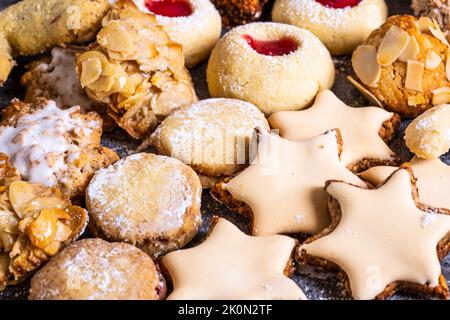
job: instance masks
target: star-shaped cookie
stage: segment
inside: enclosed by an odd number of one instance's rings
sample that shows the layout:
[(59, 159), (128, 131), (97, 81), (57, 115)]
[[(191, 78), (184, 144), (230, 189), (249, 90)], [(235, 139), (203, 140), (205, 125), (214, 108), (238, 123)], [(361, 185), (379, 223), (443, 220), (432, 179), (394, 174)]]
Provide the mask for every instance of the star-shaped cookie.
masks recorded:
[(314, 234), (328, 226), (330, 221), (326, 206), (326, 195), (324, 188), (326, 180), (337, 179), (349, 182), (364, 187), (365, 183), (352, 173), (339, 160), (340, 140), (339, 130), (332, 130), (327, 133), (308, 140), (297, 142), (289, 141), (274, 134), (264, 132), (260, 134), (256, 158), (251, 165), (230, 180), (216, 184), (211, 193), (217, 199), (226, 203), (231, 209), (253, 217), (252, 234), (257, 235), (265, 235), (289, 233), (301, 233)]
[[(417, 186), (419, 193), (419, 198), (422, 203), (438, 208), (445, 208), (450, 210), (450, 167), (437, 158), (428, 160), (415, 157), (409, 162), (417, 181)], [(379, 185), (395, 171), (398, 167), (388, 166), (379, 166), (368, 169), (358, 175), (375, 186)]]
[(446, 297), (449, 295), (441, 271), (439, 259), (445, 257), (449, 249), (450, 239), (450, 211), (424, 211), (424, 206), (419, 203), (412, 170), (406, 166), (393, 173), (385, 183), (376, 189), (364, 189), (339, 181), (328, 181), (326, 189), (329, 195), (329, 208), (333, 222), (331, 226), (321, 234), (311, 238), (299, 248), (298, 257), (301, 262), (316, 261), (318, 257), (341, 267), (348, 277), (350, 290), (354, 299), (364, 299), (385, 298), (393, 294), (397, 288), (405, 287)]
[(390, 140), (401, 119), (395, 114), (376, 107), (353, 108), (346, 105), (329, 90), (323, 90), (317, 95), (314, 103), (309, 109), (298, 111), (286, 111), (276, 112), (267, 119), (272, 127), (280, 130), (280, 135), (284, 138), (295, 141), (311, 138), (331, 129), (338, 128), (342, 134), (343, 144), (343, 151), (341, 157), (342, 162), (352, 171), (359, 172), (375, 165), (398, 165), (398, 157), (386, 144), (384, 140)]
[(292, 252), (296, 244), (295, 240), (286, 236), (251, 237), (245, 234), (229, 221), (224, 219), (219, 219), (213, 230), (205, 241), (196, 247), (172, 252), (162, 258), (162, 263), (172, 279), (174, 290), (168, 297), (169, 300), (188, 299), (208, 299), (221, 300), (236, 299), (240, 300), (269, 299), (306, 299), (301, 289), (286, 274), (290, 268)]

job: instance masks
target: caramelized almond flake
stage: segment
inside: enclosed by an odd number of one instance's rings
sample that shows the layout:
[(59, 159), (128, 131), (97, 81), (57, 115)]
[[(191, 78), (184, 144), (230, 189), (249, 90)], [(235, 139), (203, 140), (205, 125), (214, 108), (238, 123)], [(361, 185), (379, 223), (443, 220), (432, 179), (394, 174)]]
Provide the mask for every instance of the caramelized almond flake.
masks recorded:
[(399, 57), (405, 49), (408, 44), (410, 37), (407, 32), (396, 26), (392, 26), (387, 32), (384, 37), (378, 49), (377, 58), (378, 63), (382, 66), (388, 66), (395, 62)]
[(423, 92), (423, 87), (422, 85), (423, 81), (424, 63), (411, 60), (407, 62), (407, 72), (406, 76), (405, 87), (410, 90), (418, 91), (419, 92)]
[(450, 46), (448, 41), (447, 40), (445, 35), (441, 30), (434, 27), (430, 27), (430, 29), (429, 29), (432, 35), (444, 44), (444, 45), (449, 46)]
[(419, 94), (420, 95), (413, 96), (409, 96), (408, 99), (408, 106), (416, 106), (420, 105), (425, 104), (426, 101), (423, 95)]
[(434, 27), (434, 24), (432, 20), (428, 17), (420, 17), (418, 21), (419, 30), (424, 33), (429, 32), (430, 27)]
[(80, 82), (83, 88), (90, 85), (99, 79), (102, 73), (102, 68), (100, 60), (96, 58), (89, 58), (91, 59), (84, 60), (81, 65), (82, 71), (81, 69)]
[(409, 39), (408, 44), (404, 50), (401, 54), (398, 59), (402, 62), (406, 62), (409, 60), (413, 60), (416, 58), (420, 51), (420, 47), (417, 41), (415, 36), (411, 36)]
[(359, 45), (352, 55), (352, 62), (353, 68), (356, 74), (361, 81), (366, 85), (372, 87), (376, 87), (381, 75), (381, 66), (377, 62), (377, 52), (375, 46), (365, 45)]
[(439, 66), (442, 61), (442, 58), (437, 54), (433, 51), (429, 50), (431, 51), (428, 51), (425, 64), (425, 68), (430, 70), (434, 70), (435, 69)]
[(434, 105), (438, 105), (450, 103), (450, 87), (441, 87), (443, 88), (439, 88), (432, 91), (433, 96), (432, 100), (432, 104)]
[(384, 108), (383, 104), (380, 101), (377, 97), (361, 84), (352, 77), (350, 76), (347, 77), (347, 78), (368, 100), (376, 106), (382, 108)]

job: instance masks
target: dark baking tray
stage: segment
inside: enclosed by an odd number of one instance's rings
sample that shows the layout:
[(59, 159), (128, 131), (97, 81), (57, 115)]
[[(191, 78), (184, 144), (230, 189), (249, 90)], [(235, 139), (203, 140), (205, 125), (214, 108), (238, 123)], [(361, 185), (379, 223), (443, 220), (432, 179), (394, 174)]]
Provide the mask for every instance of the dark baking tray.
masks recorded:
[[(294, 275), (294, 279), (303, 290), (309, 299), (347, 299), (342, 282), (337, 279), (336, 274), (323, 272), (314, 268), (301, 266)], [(243, 231), (247, 232), (249, 227), (249, 220), (231, 211), (211, 198), (208, 191), (205, 191), (202, 198), (202, 210), (204, 222), (198, 235), (190, 245), (194, 245), (203, 239), (209, 228), (212, 216), (220, 216), (225, 217), (240, 227)], [(355, 88), (346, 80), (346, 76), (351, 74), (351, 66), (349, 56), (334, 58), (336, 69), (336, 80), (333, 90), (341, 100), (352, 106), (364, 106), (369, 104)], [(21, 59), (18, 65), (4, 87), (0, 89), (0, 108), (6, 106), (13, 97), (23, 97), (23, 90), (20, 85), (20, 77), (24, 70), (23, 66), (31, 59)], [(103, 144), (116, 150), (123, 157), (140, 143), (129, 138), (118, 130), (104, 135)], [(205, 76), (206, 62), (191, 70), (198, 96), (202, 99), (208, 98), (208, 93)], [(26, 299), (28, 294), (29, 280), (9, 288), (0, 294), (0, 299)], [(412, 158), (403, 141), (403, 132), (408, 123), (405, 120), (390, 146), (400, 155), (405, 162)], [(409, 0), (388, 1), (390, 15), (402, 13), (411, 13)], [(430, 297), (409, 293), (398, 293), (391, 299), (426, 299)], [(450, 255), (442, 263), (443, 272), (447, 279), (450, 279)], [(18, 1), (16, 0), (0, 0), (0, 9)], [(450, 154), (443, 157), (445, 163), (450, 164)], [(83, 237), (90, 237), (87, 232)]]

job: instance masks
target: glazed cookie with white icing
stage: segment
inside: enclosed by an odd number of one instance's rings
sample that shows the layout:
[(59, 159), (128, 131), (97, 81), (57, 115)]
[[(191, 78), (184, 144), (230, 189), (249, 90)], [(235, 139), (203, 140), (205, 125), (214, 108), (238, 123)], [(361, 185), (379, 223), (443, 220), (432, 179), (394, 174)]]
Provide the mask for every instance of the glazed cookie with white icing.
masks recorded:
[(386, 21), (388, 14), (387, 6), (384, 0), (276, 0), (272, 12), (272, 17), (273, 21), (294, 25), (309, 30), (317, 36), (327, 47), (332, 55), (339, 55), (351, 53), (358, 45), (365, 41), (369, 34)]
[(374, 189), (363, 189), (342, 181), (327, 181), (326, 190), (329, 196), (328, 205), (333, 224), (321, 233), (307, 240), (298, 250), (298, 260), (302, 263), (318, 264), (326, 268), (340, 267), (348, 278), (347, 287), (354, 299), (384, 299), (403, 289), (431, 294), (443, 298), (448, 298), (448, 289), (439, 261), (447, 255), (450, 248), (450, 211), (429, 207), (420, 202), (412, 170), (407, 165), (395, 172), (381, 185)]
[(220, 179), (230, 176), (246, 167), (249, 161), (249, 145), (255, 129), (269, 130), (269, 126), (262, 112), (252, 104), (241, 100), (217, 98), (204, 100), (176, 111), (166, 118), (152, 135), (149, 142), (156, 147), (158, 153), (176, 158), (191, 166), (197, 173), (201, 175), (202, 185), (206, 188), (210, 187)]
[(23, 180), (42, 184), (49, 187), (56, 186), (71, 198), (83, 196), (87, 185), (96, 170), (107, 166), (117, 160), (118, 156), (114, 151), (102, 146), (100, 142), (102, 131), (102, 120), (96, 112), (81, 114), (78, 106), (63, 110), (57, 107), (54, 101), (39, 98), (33, 103), (24, 103), (16, 99), (3, 111), (3, 119), (0, 123), (0, 151), (8, 155), (12, 163), (18, 170)]
[(319, 90), (331, 88), (334, 82), (335, 73), (334, 64), (328, 51), (318, 38), (307, 30), (279, 23), (260, 22), (249, 24), (232, 29), (218, 42), (211, 55), (207, 70), (207, 77), (209, 92), (212, 97), (234, 98), (251, 102), (267, 115), (275, 111), (303, 109), (311, 103)]
[(277, 300), (281, 299), (300, 300), (306, 300), (304, 293), (289, 276), (293, 271), (291, 260), (292, 251), (296, 245), (296, 241), (286, 236), (279, 236), (253, 237), (247, 235), (226, 219), (221, 218), (217, 222), (207, 239), (202, 243), (195, 247), (170, 253), (162, 258), (162, 263), (173, 283), (174, 291), (168, 296), (169, 300), (189, 299), (234, 300)]
[(183, 46), (183, 50), (187, 67), (193, 67), (202, 61), (207, 58), (216, 43), (220, 38), (222, 27), (221, 16), (212, 3), (208, 0), (132, 0), (142, 12), (150, 12), (156, 15), (158, 22), (162, 25), (173, 41), (179, 43)]
[(66, 248), (56, 256), (43, 268), (35, 274), (31, 281), (29, 300), (159, 300), (164, 298), (166, 290), (165, 280), (149, 256), (134, 246), (124, 243), (109, 243), (100, 239), (85, 239), (76, 242)]
[(89, 227), (94, 234), (111, 241), (121, 241), (130, 243), (137, 246), (151, 256), (156, 257), (169, 251), (183, 247), (194, 237), (202, 221), (200, 209), (202, 187), (198, 177), (192, 169), (178, 160), (172, 158), (146, 153), (140, 153), (129, 156), (104, 169), (98, 171), (91, 180), (86, 192), (86, 204), (91, 217)]

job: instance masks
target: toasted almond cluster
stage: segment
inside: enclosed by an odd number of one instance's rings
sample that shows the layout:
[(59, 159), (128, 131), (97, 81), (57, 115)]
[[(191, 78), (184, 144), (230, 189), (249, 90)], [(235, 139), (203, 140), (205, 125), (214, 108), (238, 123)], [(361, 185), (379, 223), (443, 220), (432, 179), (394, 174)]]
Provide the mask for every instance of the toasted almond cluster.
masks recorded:
[[(398, 63), (403, 63), (405, 71), (403, 84), (406, 94), (406, 104), (412, 107), (425, 104), (436, 105), (450, 102), (450, 97), (448, 93), (450, 77), (450, 61), (448, 57), (450, 53), (450, 45), (437, 22), (427, 17), (417, 19), (410, 17), (397, 16), (389, 19), (393, 24), (387, 29), (378, 46), (369, 40), (377, 36), (371, 36), (366, 44), (359, 46), (354, 52), (352, 58), (352, 64), (356, 75), (363, 84), (357, 87), (363, 94), (373, 96), (383, 76), (383, 68), (397, 68), (390, 77), (398, 77)], [(438, 86), (444, 83), (444, 87), (436, 87), (429, 89), (430, 85), (425, 85), (425, 79), (428, 75), (427, 71), (433, 72), (442, 66), (444, 70), (444, 77)], [(381, 99), (385, 98), (382, 93), (384, 89), (382, 89), (374, 96)], [(411, 28), (409, 19), (414, 19)], [(379, 99), (376, 105), (382, 105)]]
[(77, 70), (81, 84), (86, 90), (90, 98), (106, 105), (110, 116), (134, 138), (144, 137), (148, 132), (154, 130), (160, 121), (175, 109), (190, 104), (197, 100), (190, 76), (184, 65), (184, 58), (181, 45), (173, 42), (151, 14), (146, 14), (139, 11), (131, 1), (117, 1), (115, 7), (103, 22), (103, 27), (97, 35), (97, 42), (84, 53), (77, 56)]
[(8, 163), (6, 155), (0, 153), (0, 270), (0, 291), (5, 289), (7, 285), (19, 282), (51, 257), (60, 251), (62, 247), (79, 237), (84, 230), (88, 219), (86, 210), (76, 206), (72, 206), (70, 200), (56, 188), (49, 188), (42, 185), (22, 181), (14, 168)]

